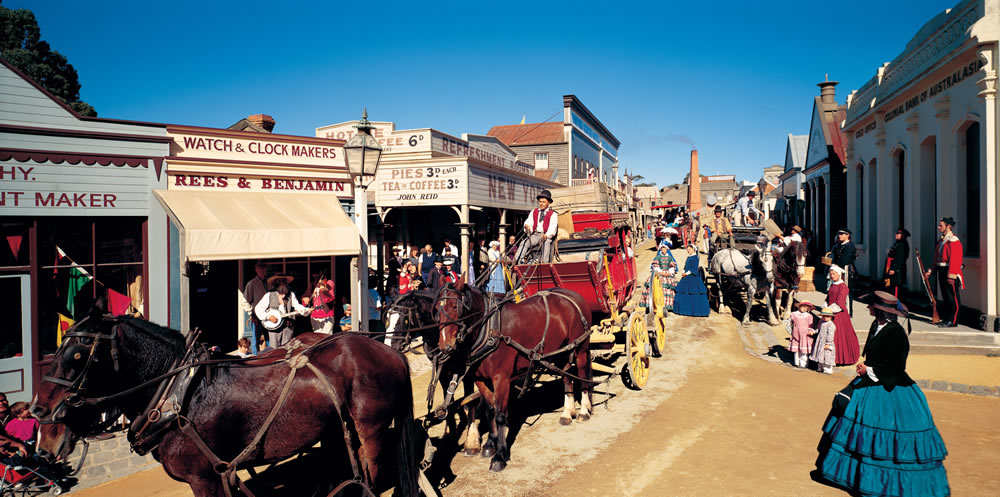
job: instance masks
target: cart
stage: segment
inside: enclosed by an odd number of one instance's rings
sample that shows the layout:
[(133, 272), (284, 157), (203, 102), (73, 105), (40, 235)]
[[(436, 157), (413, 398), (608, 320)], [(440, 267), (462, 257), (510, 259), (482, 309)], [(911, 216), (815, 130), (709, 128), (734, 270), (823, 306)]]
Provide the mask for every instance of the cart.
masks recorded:
[[(593, 317), (590, 339), (590, 346), (595, 359), (610, 359), (623, 353), (627, 356), (626, 365), (617, 368), (598, 362), (592, 364), (592, 370), (612, 374), (621, 374), (624, 382), (629, 388), (642, 389), (649, 378), (650, 359), (656, 346), (658, 351), (664, 347), (663, 322), (657, 327), (655, 345), (651, 344), (645, 309), (628, 305), (637, 286), (635, 259), (625, 242), (628, 219), (628, 213), (572, 213), (572, 228), (568, 239), (559, 240), (556, 245), (556, 262), (514, 265), (514, 269), (520, 292), (529, 297), (543, 290), (558, 288), (573, 290), (584, 298)], [(624, 335), (622, 343), (618, 343), (620, 335)]]

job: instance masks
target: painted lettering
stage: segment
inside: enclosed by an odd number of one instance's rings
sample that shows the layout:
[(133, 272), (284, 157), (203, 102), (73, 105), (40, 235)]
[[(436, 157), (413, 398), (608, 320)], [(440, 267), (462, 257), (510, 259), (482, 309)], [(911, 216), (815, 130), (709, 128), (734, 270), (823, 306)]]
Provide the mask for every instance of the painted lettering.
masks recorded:
[(14, 207), (19, 206), (20, 196), (24, 194), (24, 192), (18, 191), (10, 191), (6, 192), (0, 192), (0, 206), (7, 206), (8, 202), (12, 202)]

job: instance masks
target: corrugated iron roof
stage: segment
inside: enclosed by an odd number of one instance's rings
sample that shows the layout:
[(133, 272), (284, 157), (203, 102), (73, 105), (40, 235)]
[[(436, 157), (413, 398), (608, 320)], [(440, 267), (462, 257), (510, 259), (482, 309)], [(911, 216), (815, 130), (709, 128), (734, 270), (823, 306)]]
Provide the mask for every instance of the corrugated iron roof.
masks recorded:
[(562, 122), (545, 122), (539, 123), (493, 126), (486, 135), (495, 137), (508, 146), (539, 144), (560, 143), (565, 142)]

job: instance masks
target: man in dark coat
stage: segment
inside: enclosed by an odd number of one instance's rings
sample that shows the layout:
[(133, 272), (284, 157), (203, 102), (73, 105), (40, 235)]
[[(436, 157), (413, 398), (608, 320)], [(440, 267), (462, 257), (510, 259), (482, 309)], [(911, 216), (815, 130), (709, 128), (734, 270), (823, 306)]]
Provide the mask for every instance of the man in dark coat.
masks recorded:
[(906, 284), (907, 263), (909, 254), (909, 245), (908, 240), (910, 233), (904, 228), (900, 226), (895, 235), (895, 242), (888, 251), (883, 278), (883, 283), (886, 292), (898, 298), (900, 297), (900, 287)]
[[(845, 228), (837, 232), (837, 241), (830, 250), (833, 265), (839, 266), (845, 269), (844, 281), (847, 285), (850, 292), (853, 290), (851, 281), (854, 271), (854, 262), (857, 255), (857, 251), (855, 246), (851, 240), (852, 232)], [(849, 314), (853, 317), (853, 299), (848, 297)]]

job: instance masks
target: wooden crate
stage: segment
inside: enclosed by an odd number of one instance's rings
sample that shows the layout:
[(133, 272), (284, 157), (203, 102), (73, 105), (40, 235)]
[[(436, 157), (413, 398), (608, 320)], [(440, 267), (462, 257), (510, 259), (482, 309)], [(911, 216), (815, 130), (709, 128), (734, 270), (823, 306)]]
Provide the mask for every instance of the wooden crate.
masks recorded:
[(814, 267), (806, 266), (804, 269), (804, 275), (800, 278), (799, 287), (799, 291), (817, 291), (814, 282)]

